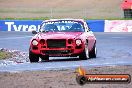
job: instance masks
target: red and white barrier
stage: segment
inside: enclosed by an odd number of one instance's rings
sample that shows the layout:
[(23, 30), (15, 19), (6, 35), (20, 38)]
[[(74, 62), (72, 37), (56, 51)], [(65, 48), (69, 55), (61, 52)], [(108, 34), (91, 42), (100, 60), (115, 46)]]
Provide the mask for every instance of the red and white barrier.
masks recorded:
[(132, 32), (132, 20), (105, 20), (105, 23), (104, 32)]

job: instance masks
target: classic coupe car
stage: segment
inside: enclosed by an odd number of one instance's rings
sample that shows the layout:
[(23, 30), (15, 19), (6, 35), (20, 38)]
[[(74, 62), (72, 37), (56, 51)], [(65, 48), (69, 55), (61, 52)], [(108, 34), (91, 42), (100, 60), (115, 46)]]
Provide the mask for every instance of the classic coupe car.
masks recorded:
[(82, 19), (53, 19), (51, 20), (46, 20), (42, 22), (39, 32), (33, 31), (31, 32), (34, 34), (36, 34), (30, 41), (29, 56), (30, 62), (37, 62), (39, 61), (39, 57), (43, 60), (49, 60), (49, 57), (75, 57), (79, 56), (79, 59), (83, 60), (87, 60), (89, 58), (96, 58), (97, 51), (96, 46), (96, 39), (92, 31), (91, 32), (86, 22)]

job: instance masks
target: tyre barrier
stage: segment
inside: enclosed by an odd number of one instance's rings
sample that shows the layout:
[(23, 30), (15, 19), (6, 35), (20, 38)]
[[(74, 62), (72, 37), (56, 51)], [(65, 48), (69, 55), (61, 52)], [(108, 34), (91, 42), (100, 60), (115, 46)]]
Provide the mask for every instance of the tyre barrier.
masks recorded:
[[(132, 32), (132, 20), (86, 20), (87, 23), (91, 31), (96, 32)], [(20, 32), (18, 31), (23, 32), (30, 32), (34, 30), (39, 31), (40, 27), (41, 24), (43, 20), (0, 20), (0, 31), (15, 31)]]

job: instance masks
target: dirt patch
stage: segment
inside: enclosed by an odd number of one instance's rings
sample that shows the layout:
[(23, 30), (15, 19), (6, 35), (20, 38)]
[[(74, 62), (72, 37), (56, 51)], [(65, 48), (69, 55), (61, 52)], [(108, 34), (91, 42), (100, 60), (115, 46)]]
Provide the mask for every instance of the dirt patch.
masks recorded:
[(0, 17), (4, 18), (7, 17), (13, 17), (17, 18), (28, 17), (47, 17), (68, 18), (66, 17), (79, 18), (85, 17), (92, 18), (119, 18), (123, 17), (123, 11), (121, 9), (120, 5), (122, 1), (123, 0), (0, 0)]
[[(26, 72), (15, 73), (1, 72), (0, 75), (0, 82), (1, 88), (81, 88), (82, 86), (81, 86), (77, 84), (75, 79), (76, 75), (75, 71), (71, 70), (65, 70), (61, 71), (42, 71)], [(100, 67), (88, 70), (87, 69), (87, 73), (98, 74), (128, 74), (132, 75), (132, 66), (112, 66), (110, 67)], [(132, 83), (128, 84), (88, 84), (84, 85), (83, 88), (132, 88)]]

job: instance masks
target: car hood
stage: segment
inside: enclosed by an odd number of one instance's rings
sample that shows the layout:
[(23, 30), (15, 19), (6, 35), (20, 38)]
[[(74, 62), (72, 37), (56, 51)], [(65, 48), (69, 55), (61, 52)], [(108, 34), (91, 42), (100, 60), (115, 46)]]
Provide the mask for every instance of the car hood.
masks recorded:
[(80, 36), (83, 32), (49, 32), (45, 33), (41, 33), (38, 35), (39, 39), (65, 39), (76, 38)]

